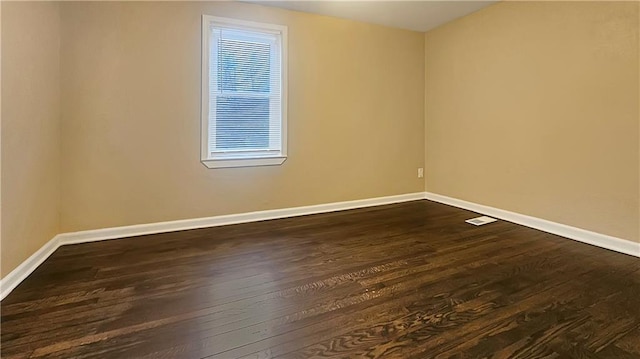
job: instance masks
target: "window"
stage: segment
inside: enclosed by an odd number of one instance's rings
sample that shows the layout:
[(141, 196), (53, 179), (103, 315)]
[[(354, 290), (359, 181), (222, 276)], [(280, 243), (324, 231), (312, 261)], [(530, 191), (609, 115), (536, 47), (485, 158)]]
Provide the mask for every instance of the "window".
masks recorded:
[(286, 61), (287, 27), (279, 25), (250, 22), (204, 15), (202, 31), (202, 161), (208, 168), (278, 165), (285, 161), (287, 140), (286, 133)]

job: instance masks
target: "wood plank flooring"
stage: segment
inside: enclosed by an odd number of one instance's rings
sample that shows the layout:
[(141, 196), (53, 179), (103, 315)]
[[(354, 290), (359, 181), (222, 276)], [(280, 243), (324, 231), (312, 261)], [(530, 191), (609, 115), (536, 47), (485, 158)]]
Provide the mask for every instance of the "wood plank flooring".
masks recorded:
[(83, 244), (62, 246), (1, 303), (1, 358), (502, 358), (640, 358), (640, 259), (620, 254), (502, 221), (478, 227), (463, 222), (476, 214), (426, 200), (348, 211)]

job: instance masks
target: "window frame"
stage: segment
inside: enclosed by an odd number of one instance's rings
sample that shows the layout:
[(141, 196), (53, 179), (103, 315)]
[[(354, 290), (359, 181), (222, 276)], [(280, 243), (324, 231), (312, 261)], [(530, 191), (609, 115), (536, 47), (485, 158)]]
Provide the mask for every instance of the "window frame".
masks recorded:
[[(201, 107), (201, 162), (208, 168), (238, 167), (280, 165), (287, 159), (287, 41), (287, 26), (275, 24), (257, 22), (220, 17), (209, 15), (202, 15), (202, 40)], [(261, 33), (276, 34), (280, 36), (280, 110), (280, 151), (231, 150), (214, 158), (211, 154), (209, 146), (209, 110), (210, 90), (209, 86), (210, 46), (212, 38), (210, 28), (212, 26), (243, 31), (252, 31)], [(274, 121), (270, 110), (270, 123)]]

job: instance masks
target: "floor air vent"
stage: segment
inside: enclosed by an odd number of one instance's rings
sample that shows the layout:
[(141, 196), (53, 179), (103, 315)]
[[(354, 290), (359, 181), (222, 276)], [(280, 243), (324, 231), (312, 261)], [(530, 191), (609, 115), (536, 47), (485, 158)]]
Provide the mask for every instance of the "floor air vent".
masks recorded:
[(490, 223), (497, 221), (498, 220), (487, 216), (480, 216), (482, 217), (473, 218), (465, 221), (465, 222), (478, 226)]

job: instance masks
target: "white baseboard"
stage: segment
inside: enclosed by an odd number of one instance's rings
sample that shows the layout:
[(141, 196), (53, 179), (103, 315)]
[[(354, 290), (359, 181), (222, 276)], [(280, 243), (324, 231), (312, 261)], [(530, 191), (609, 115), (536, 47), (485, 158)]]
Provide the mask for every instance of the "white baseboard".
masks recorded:
[(578, 241), (633, 256), (640, 257), (640, 243), (598, 233), (550, 221), (517, 213), (504, 210), (470, 202), (433, 193), (425, 192), (425, 199), (468, 210), (518, 224)]
[(60, 245), (82, 243), (127, 237), (168, 232), (228, 225), (274, 219), (299, 216), (375, 206), (424, 199), (424, 192), (414, 193), (349, 201), (280, 209), (251, 212), (236, 214), (171, 221), (100, 229), (60, 234)]
[(406, 194), (316, 205), (279, 209), (209, 217), (134, 225), (76, 232), (64, 233), (57, 235), (11, 272), (0, 280), (0, 300), (4, 298), (58, 248), (63, 245), (82, 243), (175, 231), (203, 228), (291, 217), (369, 207), (424, 199), (424, 192)]
[(407, 194), (299, 207), (243, 213), (210, 217), (162, 222), (58, 234), (6, 276), (0, 280), (0, 300), (4, 298), (54, 252), (58, 247), (68, 244), (75, 244), (143, 235), (227, 225), (330, 212), (417, 200), (426, 199), (464, 209), (490, 216), (575, 240), (633, 256), (640, 257), (640, 243), (630, 241), (525, 215), (461, 200), (428, 192), (421, 192)]
[(12, 271), (0, 280), (0, 300), (5, 298), (8, 294), (26, 278), (42, 263), (60, 246), (59, 241), (59, 236), (57, 235), (49, 241)]

